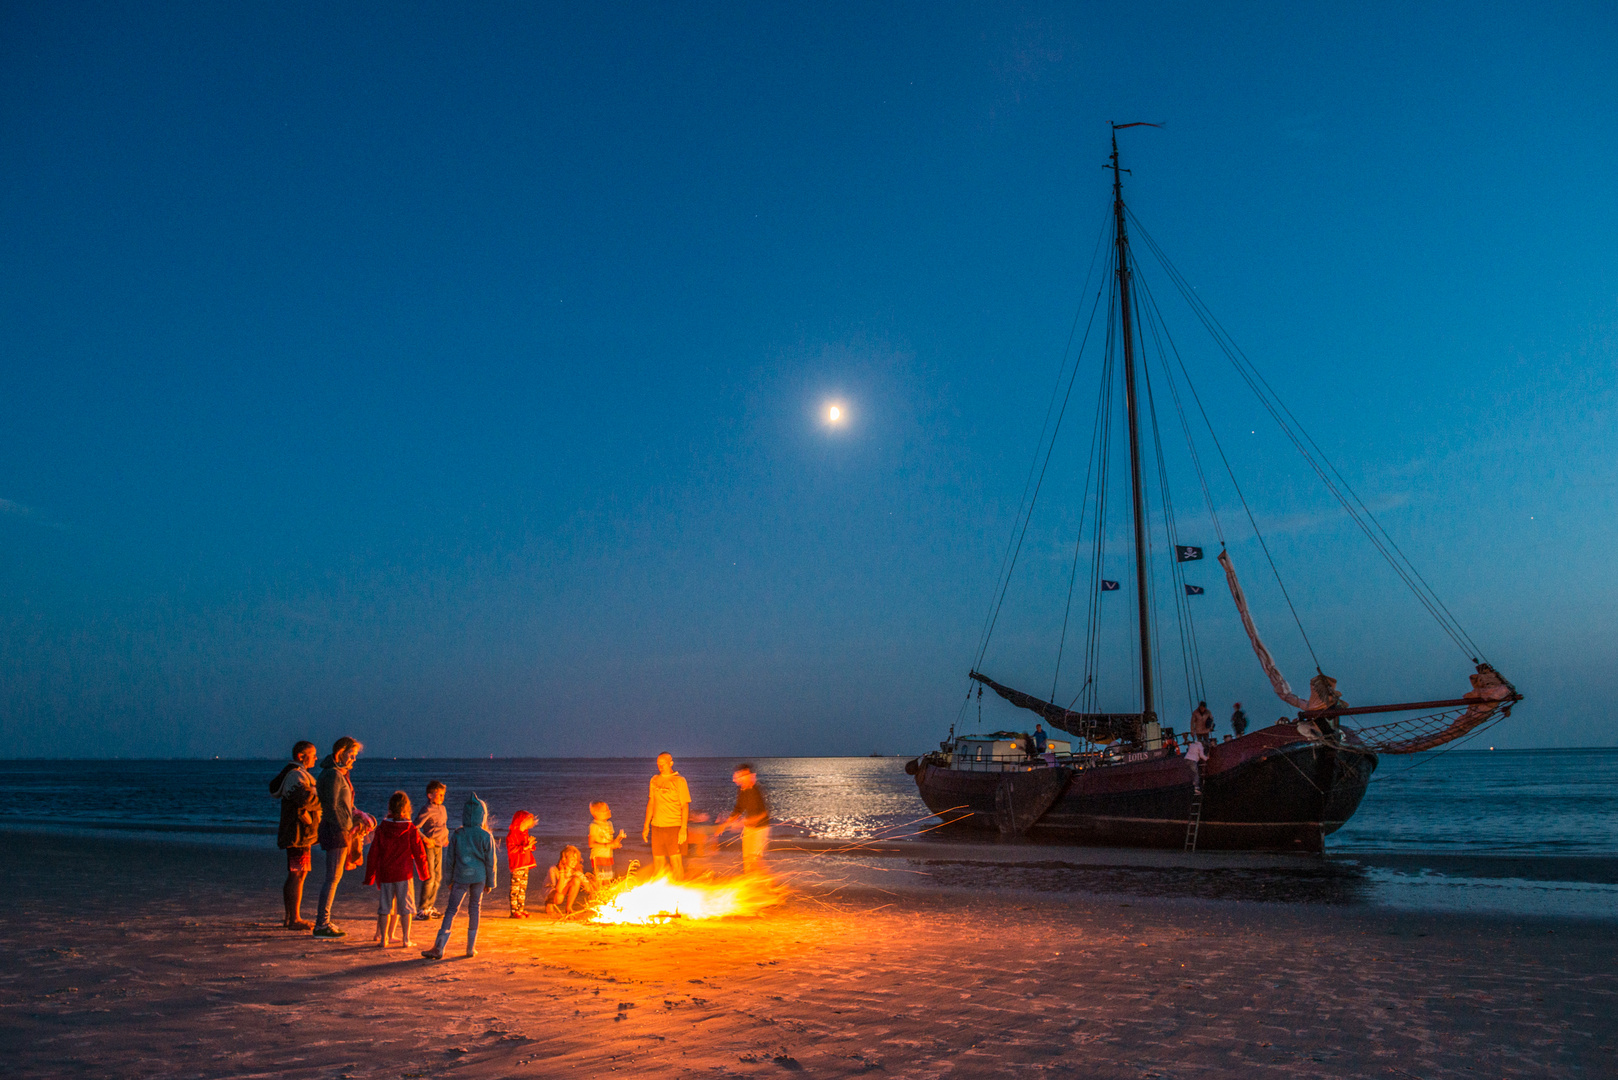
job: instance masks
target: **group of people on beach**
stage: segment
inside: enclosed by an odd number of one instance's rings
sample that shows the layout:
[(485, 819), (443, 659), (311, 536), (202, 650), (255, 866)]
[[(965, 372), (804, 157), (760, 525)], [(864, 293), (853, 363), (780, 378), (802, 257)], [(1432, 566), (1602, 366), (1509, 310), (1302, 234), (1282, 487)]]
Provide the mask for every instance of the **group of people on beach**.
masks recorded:
[[(497, 846), (486, 803), (472, 791), (462, 809), (461, 826), (452, 832), (448, 827), (447, 786), (436, 779), (425, 785), (425, 805), (417, 813), (407, 791), (393, 791), (381, 820), (356, 808), (350, 772), (364, 745), (347, 735), (338, 739), (313, 775), (319, 749), (309, 741), (295, 743), (290, 761), (268, 785), (281, 806), (278, 845), (287, 852), (287, 876), (283, 886), (284, 926), (326, 939), (347, 936), (331, 919), (337, 889), (346, 871), (364, 868), (364, 883), (380, 890), (374, 943), (386, 949), (396, 936), (399, 947), (409, 947), (413, 917), (441, 919), (437, 940), (422, 956), (441, 960), (463, 900), (468, 909), (466, 955), (474, 957), (483, 896), (497, 887)], [(565, 918), (585, 909), (617, 881), (616, 854), (629, 835), (613, 825), (607, 802), (589, 803), (588, 870), (579, 846), (566, 844), (545, 877), (544, 900), (546, 915)], [(657, 756), (657, 774), (650, 778), (642, 838), (651, 848), (654, 875), (685, 876), (684, 855), (693, 838), (690, 788), (667, 752)], [(765, 794), (750, 763), (732, 771), (737, 794), (734, 810), (718, 831), (740, 830), (743, 871), (760, 872), (769, 841), (770, 819)], [(527, 919), (528, 876), (537, 867), (534, 813), (519, 809), (505, 835), (510, 917)], [(312, 924), (302, 918), (302, 897), (317, 846), (324, 858), (324, 876)], [(631, 860), (625, 878), (632, 881), (641, 864)], [(446, 882), (449, 890), (441, 911), (437, 904)]]

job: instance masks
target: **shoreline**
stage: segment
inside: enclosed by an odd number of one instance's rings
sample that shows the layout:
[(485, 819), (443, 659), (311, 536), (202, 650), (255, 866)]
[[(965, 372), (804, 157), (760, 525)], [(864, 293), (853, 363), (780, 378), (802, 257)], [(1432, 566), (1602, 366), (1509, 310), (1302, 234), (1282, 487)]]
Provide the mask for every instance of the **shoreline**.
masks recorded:
[[(773, 853), (844, 854), (855, 857), (1044, 866), (1061, 869), (1090, 867), (1208, 870), (1315, 870), (1360, 866), (1402, 872), (1428, 871), (1453, 876), (1618, 885), (1618, 854), (1585, 854), (1384, 850), (1328, 851), (1319, 855), (1234, 851), (1180, 852), (1171, 850), (1071, 845), (986, 839), (837, 839), (779, 836), (770, 844)], [(126, 837), (133, 842), (180, 843), (227, 848), (274, 849), (275, 827), (132, 823), (67, 823), (38, 819), (0, 819), (0, 834), (101, 838)], [(650, 848), (633, 836), (621, 848), (626, 856), (649, 861)], [(532, 835), (548, 844), (582, 843), (580, 836), (534, 831)], [(497, 841), (505, 831), (496, 828)]]
[[(772, 862), (792, 879), (835, 877), (843, 886), (922, 897), (934, 895), (979, 896), (990, 890), (1009, 896), (1170, 905), (1253, 905), (1261, 909), (1293, 907), (1342, 913), (1547, 920), (1593, 926), (1618, 925), (1618, 858), (1387, 853), (1315, 856), (1237, 852), (1190, 853), (1116, 848), (1085, 848), (1027, 843), (957, 842), (932, 839), (869, 844), (791, 839), (771, 845)], [(109, 851), (174, 852), (202, 866), (221, 859), (274, 860), (281, 856), (268, 837), (196, 833), (156, 834), (114, 830), (12, 829), (0, 824), (0, 845), (99, 845)], [(728, 845), (687, 863), (697, 871), (736, 862), (737, 848), (733, 837)], [(620, 869), (632, 858), (650, 866), (650, 853), (636, 839), (621, 850)], [(358, 881), (350, 871), (344, 888)]]

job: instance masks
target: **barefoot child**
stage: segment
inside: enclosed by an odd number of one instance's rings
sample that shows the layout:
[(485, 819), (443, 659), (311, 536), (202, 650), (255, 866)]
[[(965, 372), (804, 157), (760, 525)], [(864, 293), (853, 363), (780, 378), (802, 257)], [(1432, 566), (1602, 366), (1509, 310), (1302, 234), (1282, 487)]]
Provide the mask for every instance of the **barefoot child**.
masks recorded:
[(508, 868), (510, 875), (509, 898), (511, 918), (526, 918), (526, 894), (529, 871), (538, 864), (532, 853), (538, 841), (529, 835), (529, 831), (537, 821), (536, 817), (528, 811), (518, 811), (514, 816), (507, 834)]
[(583, 872), (581, 851), (575, 845), (568, 845), (562, 849), (558, 863), (550, 869), (547, 877), (546, 890), (547, 914), (555, 916), (572, 915), (574, 902), (581, 891), (593, 899), (596, 891), (595, 886)]
[(608, 804), (604, 802), (594, 802), (589, 805), (592, 818), (588, 836), (592, 870), (599, 886), (612, 881), (615, 875), (615, 850), (621, 846), (628, 834), (619, 829), (615, 834)]
[(444, 861), (444, 872), (450, 883), (450, 893), (444, 909), (443, 920), (434, 946), (421, 954), (427, 959), (442, 959), (463, 897), (469, 900), (466, 957), (476, 956), (475, 943), (479, 926), (482, 894), (496, 887), (497, 859), (493, 835), (485, 825), (488, 813), (487, 805), (472, 791), (463, 809), (463, 825), (451, 835)]
[(377, 929), (379, 947), (387, 948), (397, 917), (400, 927), (400, 947), (409, 947), (411, 920), (416, 911), (414, 899), (415, 883), (428, 875), (426, 845), (411, 817), (412, 809), (410, 798), (404, 791), (397, 791), (390, 797), (387, 815), (378, 826), (366, 865), (365, 883), (378, 885), (380, 892)]

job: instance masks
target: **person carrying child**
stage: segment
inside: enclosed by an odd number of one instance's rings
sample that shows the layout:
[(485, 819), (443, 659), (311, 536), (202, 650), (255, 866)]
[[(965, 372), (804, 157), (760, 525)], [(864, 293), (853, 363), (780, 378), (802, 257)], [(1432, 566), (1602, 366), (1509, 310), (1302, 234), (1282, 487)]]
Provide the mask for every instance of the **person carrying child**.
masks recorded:
[(592, 817), (588, 835), (591, 864), (598, 886), (614, 880), (615, 874), (615, 850), (621, 847), (628, 834), (619, 829), (615, 834), (609, 805), (604, 802), (593, 802), (588, 806)]
[(441, 882), (444, 848), (448, 845), (447, 811), (444, 805), (447, 789), (443, 782), (435, 780), (428, 783), (426, 790), (427, 804), (416, 817), (415, 823), (426, 846), (428, 874), (417, 885), (418, 916), (422, 918), (440, 918), (442, 913), (436, 907)]
[(530, 869), (538, 865), (532, 853), (538, 841), (529, 835), (529, 831), (537, 822), (537, 818), (529, 811), (518, 811), (514, 816), (507, 834), (508, 870), (510, 875), (509, 896), (510, 918), (526, 918), (526, 893)]
[(561, 851), (558, 862), (550, 868), (547, 876), (546, 893), (547, 914), (555, 916), (566, 916), (572, 914), (574, 902), (581, 891), (593, 899), (597, 888), (583, 872), (581, 851), (575, 845), (567, 845)]
[(417, 913), (414, 901), (415, 881), (424, 880), (428, 872), (426, 845), (411, 817), (412, 807), (408, 794), (403, 791), (395, 791), (389, 800), (387, 816), (380, 823), (366, 863), (365, 885), (378, 885), (380, 892), (377, 929), (379, 947), (387, 948), (397, 917), (400, 928), (400, 947), (411, 947), (410, 932), (412, 917)]
[(294, 744), (291, 761), (270, 783), (270, 794), (281, 802), (277, 845), (287, 851), (287, 876), (283, 886), (284, 927), (295, 930), (312, 930), (315, 924), (301, 919), (301, 903), (305, 881), (312, 865), (311, 849), (318, 840), (321, 811), (315, 780), (309, 770), (315, 763), (318, 753), (315, 744), (305, 741)]
[(325, 878), (318, 901), (313, 937), (340, 938), (346, 933), (330, 921), (336, 892), (347, 865), (355, 818), (353, 787), (349, 774), (363, 747), (359, 740), (346, 736), (337, 740), (331, 754), (321, 761), (321, 772), (316, 784), (321, 810), (317, 839), (325, 857)]
[(476, 956), (475, 943), (479, 926), (481, 902), (484, 891), (495, 889), (497, 881), (497, 860), (494, 837), (486, 825), (488, 814), (487, 805), (472, 791), (463, 809), (463, 824), (451, 835), (445, 858), (445, 871), (450, 883), (450, 891), (435, 946), (421, 954), (425, 959), (442, 959), (463, 897), (469, 900), (466, 957)]

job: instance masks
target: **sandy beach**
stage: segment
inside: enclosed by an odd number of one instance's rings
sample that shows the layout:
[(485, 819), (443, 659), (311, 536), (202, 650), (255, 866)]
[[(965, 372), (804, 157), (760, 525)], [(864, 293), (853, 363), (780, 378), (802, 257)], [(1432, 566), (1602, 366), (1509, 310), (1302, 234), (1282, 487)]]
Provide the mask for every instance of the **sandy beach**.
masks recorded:
[(1058, 1076), (1131, 1077), (1306, 1075), (1354, 1077), (1609, 1076), (1618, 1044), (1616, 933), (1612, 923), (1422, 915), (1288, 902), (1135, 899), (1002, 888), (994, 864), (974, 863), (978, 886), (941, 885), (882, 861), (786, 852), (777, 863), (795, 885), (790, 899), (760, 918), (620, 928), (505, 918), (503, 888), (487, 906), (477, 958), (427, 962), (411, 951), (368, 947), (375, 893), (354, 883), (340, 893), (339, 910), (350, 937), (329, 943), (278, 928), (278, 852), (197, 845), (0, 832), (8, 864), (19, 869), (19, 903), (0, 920), (0, 1019), (12, 1075), (98, 1077), (191, 1076), (390, 1077), (564, 1075)]

